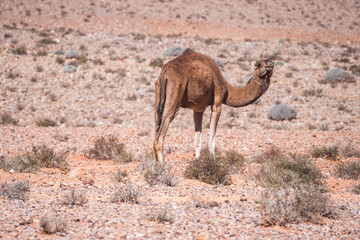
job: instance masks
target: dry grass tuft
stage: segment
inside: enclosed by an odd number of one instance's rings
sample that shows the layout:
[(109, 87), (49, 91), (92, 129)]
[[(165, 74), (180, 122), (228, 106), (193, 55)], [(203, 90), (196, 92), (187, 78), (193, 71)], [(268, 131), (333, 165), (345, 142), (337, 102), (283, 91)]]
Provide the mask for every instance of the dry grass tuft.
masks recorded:
[(359, 195), (360, 195), (360, 183), (359, 183), (357, 184), (356, 184), (352, 190), (353, 193)]
[(265, 162), (278, 160), (283, 155), (280, 153), (280, 149), (274, 146), (271, 146), (269, 149), (264, 152), (260, 154), (255, 155), (251, 157), (251, 161), (257, 163), (265, 163)]
[(123, 202), (128, 203), (139, 204), (140, 202), (139, 200), (142, 194), (141, 193), (138, 189), (138, 188), (131, 184), (130, 184), (125, 188), (120, 187), (113, 195), (111, 201), (113, 203), (118, 203)]
[[(233, 168), (230, 164), (231, 160), (226, 159), (226, 157), (215, 157), (211, 155), (208, 149), (205, 149), (202, 153), (200, 157), (197, 159), (192, 160), (186, 168), (184, 174), (186, 178), (193, 179), (197, 179), (203, 182), (210, 184), (230, 184), (229, 180), (228, 175)], [(235, 162), (237, 162), (237, 159), (231, 159)], [(232, 155), (232, 153), (229, 154)]]
[(177, 185), (179, 181), (177, 177), (172, 173), (171, 168), (168, 164), (154, 161), (150, 155), (146, 155), (143, 160), (141, 166), (141, 168), (144, 172), (144, 176), (147, 183), (151, 186), (159, 184), (164, 184), (164, 185), (173, 187)]
[(162, 210), (155, 212), (151, 215), (149, 220), (151, 221), (155, 221), (159, 223), (165, 223), (167, 222), (171, 224), (174, 222), (174, 218), (166, 209), (162, 209)]
[(133, 161), (133, 155), (125, 150), (125, 145), (122, 143), (120, 143), (116, 136), (109, 136), (97, 138), (94, 142), (94, 147), (90, 148), (86, 153), (87, 157), (94, 159), (103, 160), (107, 160), (111, 159), (115, 161), (124, 163)]
[(334, 217), (333, 207), (330, 203), (330, 199), (325, 188), (322, 175), (320, 171), (307, 157), (292, 155), (290, 159), (283, 155), (280, 158), (264, 163), (256, 176), (261, 186), (265, 188), (260, 202), (261, 206), (261, 211), (266, 225), (274, 225), (276, 224), (283, 225), (305, 221), (309, 221), (314, 223), (318, 223), (321, 217)]
[(64, 194), (63, 204), (66, 205), (75, 205), (82, 206), (88, 202), (88, 200), (86, 195), (84, 191), (80, 191), (73, 188), (68, 192), (69, 193)]
[(123, 171), (119, 169), (117, 169), (113, 174), (112, 178), (114, 182), (120, 183), (125, 181), (126, 180), (128, 176), (128, 172), (125, 170)]
[(60, 217), (51, 217), (47, 215), (46, 215), (42, 217), (40, 221), (40, 226), (46, 234), (51, 234), (59, 232), (62, 233), (66, 233), (68, 228), (68, 225), (66, 221)]
[(48, 118), (40, 118), (36, 120), (35, 123), (37, 126), (42, 127), (53, 127), (57, 126), (57, 123), (54, 121)]
[(20, 180), (22, 181), (10, 182), (5, 182), (0, 185), (0, 196), (2, 196), (5, 198), (11, 199), (15, 199), (26, 200), (27, 194), (30, 190), (30, 185), (28, 180)]
[(26, 154), (13, 157), (4, 157), (0, 158), (0, 167), (6, 171), (13, 170), (17, 172), (24, 172), (33, 173), (38, 171), (41, 167), (54, 168), (59, 168), (63, 170), (67, 170), (67, 164), (65, 161), (66, 153), (56, 153), (53, 148), (50, 148), (45, 145), (41, 145), (39, 146), (34, 146), (32, 152), (24, 153)]
[(335, 175), (340, 178), (347, 179), (352, 179), (356, 180), (360, 178), (360, 162), (358, 161), (353, 161), (349, 162), (343, 162), (336, 166), (335, 171)]
[(340, 151), (343, 156), (347, 157), (351, 157), (360, 158), (360, 150), (356, 148), (356, 146), (354, 142), (349, 141), (347, 144), (340, 148)]
[(0, 124), (8, 125), (9, 124), (13, 125), (17, 125), (17, 120), (13, 118), (10, 114), (5, 112), (6, 113), (2, 113), (0, 116)]
[(311, 156), (317, 158), (324, 158), (324, 157), (332, 160), (336, 160), (339, 154), (339, 147), (334, 145), (335, 146), (321, 147), (315, 147), (311, 152)]
[(328, 194), (324, 193), (322, 187), (314, 184), (297, 184), (299, 185), (285, 186), (277, 189), (267, 188), (263, 191), (261, 202), (261, 214), (263, 215), (266, 225), (274, 225), (278, 224), (283, 226), (289, 223), (296, 223), (305, 221), (309, 221), (315, 223), (319, 223), (321, 219), (320, 217), (334, 217), (333, 207), (330, 202)]

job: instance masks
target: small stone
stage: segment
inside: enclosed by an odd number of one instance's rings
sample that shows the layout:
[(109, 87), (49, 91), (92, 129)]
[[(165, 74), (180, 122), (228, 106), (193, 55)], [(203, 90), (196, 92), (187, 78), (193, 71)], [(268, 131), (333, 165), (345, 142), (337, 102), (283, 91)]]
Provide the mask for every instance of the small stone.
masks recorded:
[(59, 49), (55, 51), (54, 54), (59, 55), (63, 55), (66, 53), (61, 49)]
[(63, 72), (68, 73), (72, 73), (77, 71), (76, 67), (72, 65), (65, 65), (63, 69)]
[(351, 83), (355, 82), (354, 76), (353, 76), (348, 72), (340, 68), (336, 68), (326, 72), (324, 76), (324, 81), (327, 82), (331, 83), (342, 82)]
[(296, 110), (291, 106), (286, 105), (282, 104), (280, 104), (273, 107), (268, 111), (267, 115), (268, 119), (273, 120), (278, 120), (276, 121), (283, 120), (291, 120), (296, 118), (297, 114)]
[(66, 52), (65, 51), (65, 55), (66, 59), (76, 58), (80, 56), (78, 52), (74, 50), (70, 50)]
[(175, 46), (171, 47), (167, 49), (163, 52), (163, 56), (178, 56), (182, 54), (186, 49), (185, 47), (178, 46)]

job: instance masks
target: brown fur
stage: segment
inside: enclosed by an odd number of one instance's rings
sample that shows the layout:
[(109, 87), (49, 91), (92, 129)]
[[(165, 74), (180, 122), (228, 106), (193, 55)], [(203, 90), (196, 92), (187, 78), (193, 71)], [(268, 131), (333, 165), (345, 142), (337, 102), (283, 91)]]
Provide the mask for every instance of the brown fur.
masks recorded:
[(175, 117), (180, 107), (192, 109), (194, 111), (195, 131), (201, 132), (202, 117), (203, 113), (208, 106), (212, 106), (212, 113), (211, 122), (212, 128), (210, 133), (214, 139), (217, 124), (221, 111), (221, 105), (224, 104), (235, 107), (241, 107), (250, 104), (260, 97), (265, 92), (269, 86), (273, 68), (273, 64), (271, 60), (261, 60), (256, 62), (256, 68), (252, 78), (248, 85), (243, 88), (236, 88), (227, 83), (222, 74), (219, 68), (213, 59), (190, 49), (186, 49), (183, 54), (169, 62), (165, 65), (155, 85), (155, 124), (154, 159), (159, 160), (159, 153), (162, 156), (164, 138), (170, 123)]

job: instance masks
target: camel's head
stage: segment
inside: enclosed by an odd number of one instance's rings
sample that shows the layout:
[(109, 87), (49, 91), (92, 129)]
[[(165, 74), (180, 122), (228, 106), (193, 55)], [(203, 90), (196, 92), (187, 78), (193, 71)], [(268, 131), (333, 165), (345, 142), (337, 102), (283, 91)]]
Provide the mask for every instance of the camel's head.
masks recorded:
[(274, 63), (271, 59), (260, 59), (262, 60), (254, 61), (253, 60), (252, 64), (255, 68), (255, 73), (259, 76), (257, 77), (264, 79), (262, 78), (271, 77), (272, 73), (273, 73)]

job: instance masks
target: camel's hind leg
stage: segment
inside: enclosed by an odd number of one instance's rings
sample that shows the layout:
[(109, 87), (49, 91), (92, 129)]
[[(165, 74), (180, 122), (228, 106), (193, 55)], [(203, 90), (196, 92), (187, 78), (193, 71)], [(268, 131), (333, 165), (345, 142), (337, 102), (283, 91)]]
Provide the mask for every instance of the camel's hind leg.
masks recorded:
[(202, 147), (202, 128), (203, 112), (195, 112), (194, 110), (193, 114), (195, 127), (195, 157), (199, 159), (200, 155)]
[[(159, 107), (155, 112), (157, 125), (156, 124), (155, 137), (153, 147), (153, 154), (154, 160), (162, 162), (164, 161), (163, 154), (164, 139), (168, 130), (170, 124), (176, 116), (179, 110), (184, 90), (181, 86), (174, 81), (169, 81), (171, 80), (166, 79), (162, 91), (156, 89), (156, 101), (161, 108), (159, 111)], [(161, 86), (161, 80), (159, 84)]]

